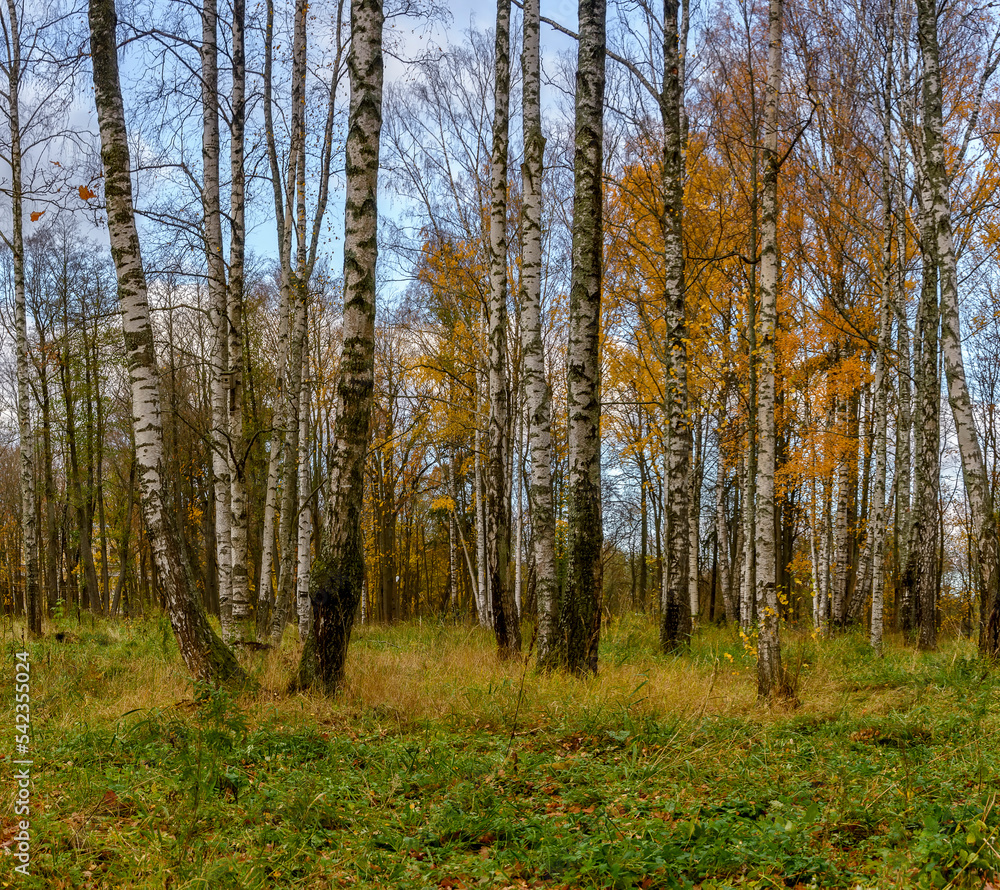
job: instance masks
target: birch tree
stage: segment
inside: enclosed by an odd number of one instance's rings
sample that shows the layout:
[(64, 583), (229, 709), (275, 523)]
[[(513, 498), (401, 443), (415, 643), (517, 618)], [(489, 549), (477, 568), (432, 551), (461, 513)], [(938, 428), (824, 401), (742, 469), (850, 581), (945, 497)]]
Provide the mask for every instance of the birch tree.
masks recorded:
[[(958, 275), (953, 233), (949, 178), (946, 165), (940, 51), (938, 33), (938, 8), (935, 0), (917, 0), (917, 29), (923, 67), (922, 97), (923, 113), (923, 173), (926, 180), (926, 212), (929, 217), (926, 232), (931, 240), (929, 247), (936, 262), (940, 293), (940, 334), (949, 401), (955, 426), (969, 506), (974, 542), (974, 561), (978, 569), (978, 590), (984, 607), (979, 639), (980, 652), (989, 657), (1000, 656), (1000, 589), (998, 585), (998, 551), (997, 526), (988, 475), (974, 420), (962, 353), (958, 295)], [(921, 645), (932, 646), (934, 641), (929, 629), (925, 631), (922, 623)], [(983, 82), (997, 65), (992, 46)], [(968, 126), (970, 133), (975, 128), (981, 89)]]
[(362, 521), (365, 457), (370, 433), (374, 378), (375, 313), (378, 207), (377, 200), (383, 85), (382, 35), (384, 19), (381, 0), (350, 0), (351, 42), (348, 58), (351, 93), (346, 153), (347, 191), (345, 211), (343, 345), (338, 385), (337, 410), (332, 440), (326, 540), (313, 567), (311, 590), (313, 620), (299, 672), (300, 685), (316, 684), (330, 694), (342, 686), (346, 655), (364, 580)]
[(208, 274), (207, 278), (211, 327), (214, 334), (211, 365), (212, 443), (212, 463), (214, 491), (216, 556), (220, 612), (223, 639), (228, 642), (233, 638), (232, 613), (232, 521), (228, 423), (229, 379), (230, 358), (229, 354), (228, 299), (223, 243), (220, 176), (220, 146), (217, 33), (218, 29), (217, 0), (204, 0), (202, 7), (201, 83), (202, 91), (202, 147), (203, 179), (202, 186), (203, 232)]
[(692, 432), (688, 400), (686, 295), (683, 209), (685, 136), (683, 102), (683, 69), (687, 39), (688, 5), (677, 0), (665, 0), (663, 35), (664, 72), (659, 101), (664, 138), (661, 170), (663, 201), (661, 220), (664, 248), (664, 315), (666, 331), (665, 382), (665, 410), (667, 427), (666, 484), (664, 511), (666, 553), (665, 557), (660, 634), (661, 647), (669, 651), (690, 634), (692, 617), (689, 596), (691, 568), (689, 558), (692, 496), (691, 471)]
[(520, 622), (510, 582), (511, 517), (508, 482), (509, 422), (509, 394), (510, 386), (507, 357), (507, 184), (510, 89), (510, 0), (498, 0), (495, 45), (494, 114), (492, 134), (489, 242), (488, 367), (489, 406), (486, 509), (486, 558), (493, 627), (500, 656), (507, 656), (520, 650)]
[(761, 201), (761, 256), (757, 407), (758, 423), (758, 459), (755, 556), (756, 570), (756, 597), (759, 626), (758, 647), (758, 696), (769, 699), (790, 692), (781, 662), (776, 574), (775, 483), (776, 454), (775, 415), (775, 343), (779, 278), (778, 229), (778, 108), (782, 69), (782, 32), (783, 0), (769, 0), (769, 45), (764, 107), (764, 133), (762, 156), (764, 171)]
[(606, 41), (606, 5), (604, 0), (581, 0), (579, 7), (579, 34), (575, 105), (574, 194), (572, 236), (572, 262), (567, 357), (568, 437), (568, 563), (566, 587), (560, 621), (566, 641), (566, 664), (575, 674), (596, 673), (603, 592), (601, 482), (601, 409), (599, 344), (603, 262), (602, 186), (603, 158), (603, 119)]
[(876, 653), (882, 654), (885, 582), (883, 576), (886, 517), (885, 493), (887, 462), (887, 423), (888, 379), (887, 368), (893, 309), (895, 302), (892, 251), (895, 234), (893, 215), (892, 145), (892, 73), (895, 30), (895, 2), (890, 2), (888, 12), (888, 29), (883, 78), (881, 175), (883, 214), (881, 269), (881, 301), (874, 381), (875, 395), (875, 437), (876, 459), (873, 504), (874, 513), (870, 537), (871, 591), (872, 599), (870, 633), (870, 642)]
[(94, 86), (101, 141), (101, 153), (111, 250), (118, 278), (118, 290), (132, 393), (133, 427), (143, 515), (159, 579), (164, 591), (168, 615), (185, 663), (194, 676), (216, 682), (245, 683), (248, 679), (234, 656), (211, 627), (194, 586), (189, 565), (185, 562), (179, 543), (177, 521), (167, 494), (168, 482), (164, 478), (160, 388), (146, 284), (132, 198), (130, 155), (120, 83), (116, 39), (117, 17), (113, 0), (91, 0), (89, 7), (90, 45)]
[[(296, 0), (293, 18), (291, 86), (287, 153), (282, 164), (275, 128), (275, 111), (279, 111), (274, 84), (275, 37), (273, 0), (268, 0), (265, 42), (263, 109), (278, 242), (281, 299), (280, 346), (277, 371), (279, 392), (272, 429), (265, 500), (261, 568), (258, 589), (257, 631), (276, 645), (280, 641), (288, 616), (293, 612), (296, 536), (298, 425), (309, 285), (315, 270), (330, 190), (330, 178), (336, 151), (334, 131), (340, 107), (337, 98), (344, 74), (346, 0), (338, 0), (331, 28), (333, 43), (328, 63), (330, 76), (321, 83), (325, 99), (316, 166), (307, 168), (310, 159), (307, 126), (307, 27), (310, 20), (308, 2)], [(315, 200), (310, 204), (307, 187), (316, 182)], [(275, 556), (281, 556), (275, 572)]]
[(246, 466), (248, 451), (244, 435), (244, 350), (243, 313), (245, 281), (246, 199), (245, 141), (246, 113), (245, 0), (234, 0), (231, 26), (232, 80), (230, 138), (230, 244), (227, 313), (229, 372), (228, 413), (228, 448), (231, 510), (232, 622), (239, 636), (250, 635), (246, 624), (250, 615), (250, 602), (248, 568), (248, 541), (249, 523), (246, 489)]
[(545, 141), (542, 130), (540, 99), (539, 0), (524, 0), (522, 66), (524, 157), (522, 168), (523, 193), (521, 214), (522, 256), (520, 287), (522, 353), (523, 359), (522, 380), (528, 418), (527, 429), (531, 476), (528, 485), (529, 510), (532, 524), (531, 554), (534, 567), (539, 627), (538, 660), (543, 668), (559, 660), (560, 642), (558, 632), (559, 596), (555, 555), (555, 530), (552, 479), (551, 387), (546, 376), (541, 301), (542, 247), (542, 182)]

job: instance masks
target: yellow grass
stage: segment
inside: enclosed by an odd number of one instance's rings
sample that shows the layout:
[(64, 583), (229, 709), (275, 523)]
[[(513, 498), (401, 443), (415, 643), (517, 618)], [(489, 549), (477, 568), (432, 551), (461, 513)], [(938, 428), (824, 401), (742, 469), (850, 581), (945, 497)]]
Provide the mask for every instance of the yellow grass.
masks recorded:
[[(785, 632), (785, 665), (797, 677), (799, 706), (759, 704), (751, 641), (742, 640), (731, 630), (711, 628), (700, 631), (690, 650), (670, 657), (658, 653), (652, 618), (632, 615), (605, 628), (605, 646), (598, 676), (581, 680), (558, 672), (542, 674), (535, 670), (534, 659), (499, 661), (490, 633), (479, 628), (441, 623), (356, 627), (349, 653), (344, 693), (332, 699), (313, 693), (286, 693), (302, 650), (291, 628), (281, 651), (240, 656), (260, 686), (240, 699), (250, 723), (276, 720), (287, 725), (323, 725), (340, 732), (363, 722), (392, 732), (428, 722), (489, 727), (499, 732), (550, 730), (590, 723), (604, 727), (647, 718), (693, 725), (703, 717), (739, 718), (764, 723), (791, 716), (825, 721), (846, 713), (877, 716), (906, 708), (914, 693), (889, 684), (860, 687), (846, 675), (845, 648), (853, 644), (855, 661), (864, 650), (857, 640), (816, 641), (810, 635)], [(34, 719), (51, 731), (120, 719), (129, 713), (188, 706), (195, 693), (164, 619), (137, 622), (65, 622), (62, 642), (51, 633), (37, 645), (32, 674)], [(893, 638), (887, 645), (887, 658), (917, 669), (922, 656)], [(975, 651), (968, 641), (946, 642), (935, 658), (955, 658)], [(16, 625), (8, 645), (13, 649), (22, 632)]]

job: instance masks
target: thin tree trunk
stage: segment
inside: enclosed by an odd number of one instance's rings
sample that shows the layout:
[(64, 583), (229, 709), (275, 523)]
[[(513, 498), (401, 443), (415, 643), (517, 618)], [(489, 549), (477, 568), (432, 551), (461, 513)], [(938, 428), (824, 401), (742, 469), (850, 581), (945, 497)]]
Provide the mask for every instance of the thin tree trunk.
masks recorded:
[(909, 548), (913, 518), (911, 508), (911, 434), (913, 423), (911, 405), (911, 373), (909, 323), (906, 308), (906, 250), (907, 244), (904, 187), (901, 171), (898, 176), (898, 219), (896, 228), (897, 248), (894, 307), (897, 328), (896, 353), (897, 398), (896, 441), (894, 471), (895, 507), (894, 522), (895, 562), (894, 571), (896, 627), (909, 632), (913, 631), (911, 584), (905, 583), (904, 576), (909, 560)]
[(56, 518), (56, 491), (53, 467), (53, 456), (51, 410), (51, 397), (48, 379), (48, 346), (46, 341), (44, 325), (39, 325), (39, 382), (41, 393), (42, 423), (43, 470), (45, 501), (46, 551), (45, 578), (48, 610), (55, 608), (60, 596), (59, 586), (61, 570), (61, 563), (59, 555), (59, 536)]
[(287, 423), (284, 436), (281, 490), (281, 509), (279, 527), (279, 565), (277, 591), (271, 617), (269, 639), (272, 646), (279, 647), (290, 612), (294, 609), (296, 550), (295, 543), (297, 526), (299, 433), (299, 399), (301, 387), (303, 360), (309, 358), (305, 342), (308, 309), (305, 282), (296, 274), (293, 289), (296, 293), (295, 319), (289, 356), (286, 386), (294, 389), (294, 397), (289, 397), (286, 407)]
[(927, 206), (926, 185), (921, 184), (921, 247), (923, 254), (923, 279), (918, 317), (919, 354), (917, 361), (917, 423), (920, 429), (917, 445), (917, 507), (913, 530), (914, 543), (911, 558), (915, 564), (911, 575), (914, 584), (920, 649), (933, 649), (936, 645), (937, 577), (937, 534), (939, 510), (940, 450), (940, 383), (938, 369), (938, 339), (939, 317), (938, 290), (938, 265), (934, 249), (933, 226)]
[(301, 641), (307, 639), (311, 624), (311, 606), (309, 598), (309, 587), (311, 563), (312, 513), (312, 499), (309, 458), (310, 396), (308, 375), (303, 375), (300, 399), (299, 437), (298, 526), (297, 552), (298, 556), (296, 587), (298, 630)]
[(96, 418), (95, 439), (95, 467), (96, 477), (94, 491), (98, 515), (100, 538), (101, 568), (101, 585), (100, 590), (102, 614), (107, 614), (110, 607), (110, 582), (108, 560), (108, 541), (104, 489), (104, 431), (105, 426), (103, 401), (101, 391), (100, 363), (98, 353), (99, 317), (102, 307), (99, 302), (96, 308), (93, 334), (92, 363), (94, 379), (94, 396), (93, 401)]
[(475, 502), (477, 567), (476, 582), (476, 601), (478, 620), (481, 627), (491, 627), (492, 620), (490, 607), (491, 603), (486, 553), (486, 503), (485, 486), (483, 481), (482, 452), (482, 435), (477, 422), (477, 427), (474, 434), (474, 480)]
[(702, 474), (702, 457), (701, 446), (702, 428), (700, 422), (695, 428), (695, 445), (690, 466), (690, 489), (689, 500), (690, 508), (688, 521), (690, 538), (688, 552), (689, 563), (688, 584), (692, 631), (700, 618), (700, 579), (699, 564), (700, 542), (700, 521)]
[(274, 135), (272, 78), (274, 27), (274, 0), (267, 0), (266, 17), (263, 106), (279, 248), (281, 317), (279, 327), (279, 351), (277, 367), (277, 392), (270, 444), (267, 487), (265, 497), (261, 566), (258, 586), (257, 631), (259, 637), (266, 638), (270, 633), (277, 596), (274, 561), (277, 537), (279, 478), (288, 478), (283, 466), (287, 456), (285, 446), (287, 429), (298, 419), (291, 416), (292, 387), (286, 378), (289, 372), (289, 350), (296, 324), (291, 248), (296, 206), (295, 191), (305, 135), (305, 83), (307, 2), (296, 0), (294, 19), (290, 139), (283, 189), (277, 145)]
[(247, 448), (244, 435), (244, 403), (243, 314), (245, 272), (245, 151), (246, 81), (245, 58), (245, 0), (234, 0), (232, 27), (232, 119), (230, 127), (231, 196), (230, 205), (231, 230), (229, 268), (229, 284), (227, 294), (228, 316), (228, 349), (230, 380), (228, 411), (230, 496), (231, 507), (232, 619), (233, 630), (238, 639), (250, 639), (252, 630), (248, 625), (250, 614), (248, 547), (248, 532), (249, 524), (246, 485)]
[(28, 344), (25, 299), (21, 138), (19, 107), (19, 88), (22, 75), (19, 19), (15, 0), (7, 0), (8, 20), (8, 112), (11, 139), (12, 211), (12, 236), (10, 244), (13, 258), (15, 297), (15, 324), (17, 344), (17, 410), (19, 430), (19, 452), (21, 512), (25, 572), (24, 603), (29, 633), (36, 636), (42, 635), (42, 607), (39, 571), (39, 550), (35, 484), (34, 445), (30, 414), (30, 389)]
[[(87, 503), (89, 492), (85, 492), (81, 465), (76, 414), (77, 397), (73, 385), (71, 342), (69, 323), (69, 297), (70, 283), (65, 268), (59, 285), (63, 304), (64, 350), (60, 365), (60, 371), (63, 390), (66, 428), (66, 437), (69, 454), (69, 465), (67, 475), (67, 488), (76, 518), (77, 540), (77, 563), (82, 570), (81, 605), (85, 598), (87, 608), (97, 611), (99, 597), (96, 570), (93, 559), (91, 518), (88, 514)], [(84, 337), (83, 348), (86, 354), (87, 346)], [(84, 315), (81, 302), (81, 316)], [(87, 403), (86, 397), (82, 400)]]
[(886, 521), (885, 496), (887, 453), (887, 412), (888, 378), (886, 368), (891, 334), (892, 314), (895, 302), (892, 251), (894, 232), (892, 198), (894, 189), (891, 177), (891, 125), (892, 61), (895, 30), (895, 2), (890, 4), (890, 20), (884, 79), (882, 168), (883, 234), (882, 261), (882, 302), (880, 310), (880, 324), (875, 373), (875, 441), (876, 459), (873, 502), (874, 514), (870, 534), (872, 557), (872, 603), (870, 641), (875, 652), (881, 654), (884, 628), (884, 601), (885, 581), (882, 576)]
[(741, 628), (745, 631), (749, 631), (755, 619), (756, 614), (755, 601), (756, 590), (755, 585), (755, 519), (754, 512), (756, 481), (751, 475), (751, 464), (755, 465), (756, 443), (756, 433), (749, 435), (752, 443), (743, 466), (743, 515), (740, 527), (742, 546), (738, 549), (741, 555), (739, 610)]
[(720, 454), (716, 483), (716, 531), (718, 574), (718, 585), (721, 593), (726, 622), (731, 626), (736, 625), (738, 621), (738, 610), (733, 601), (731, 585), (731, 565), (727, 521), (725, 487), (725, 471)]
[(130, 463), (127, 493), (124, 502), (121, 535), (119, 540), (118, 551), (119, 573), (109, 612), (112, 617), (117, 617), (128, 573), (127, 568), (129, 561), (129, 545), (131, 536), (132, 520), (132, 509), (134, 498), (136, 474), (136, 462), (133, 458)]
[(842, 629), (847, 623), (847, 601), (850, 553), (849, 528), (850, 473), (850, 455), (848, 451), (849, 435), (848, 411), (846, 398), (838, 397), (836, 411), (836, 427), (839, 440), (839, 453), (836, 476), (837, 492), (836, 527), (835, 525), (831, 607), (833, 625)]
[(228, 402), (230, 383), (228, 300), (223, 242), (220, 191), (220, 140), (218, 86), (218, 25), (217, 0), (202, 0), (202, 150), (203, 172), (202, 198), (205, 252), (208, 270), (208, 294), (213, 342), (210, 383), (211, 391), (213, 483), (214, 487), (216, 564), (218, 575), (219, 610), (223, 640), (228, 643), (234, 638), (232, 615), (231, 490), (228, 424)]

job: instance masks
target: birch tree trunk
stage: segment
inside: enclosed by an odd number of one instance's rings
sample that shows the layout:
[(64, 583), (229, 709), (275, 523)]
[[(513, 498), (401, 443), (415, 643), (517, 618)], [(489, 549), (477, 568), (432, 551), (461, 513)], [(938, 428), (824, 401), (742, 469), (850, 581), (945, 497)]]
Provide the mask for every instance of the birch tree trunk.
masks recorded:
[(917, 492), (916, 514), (912, 527), (911, 567), (907, 570), (912, 584), (919, 646), (924, 650), (936, 647), (936, 621), (938, 582), (938, 544), (940, 464), (940, 383), (938, 367), (938, 345), (939, 311), (938, 296), (939, 268), (935, 254), (933, 226), (929, 210), (926, 181), (922, 181), (919, 188), (921, 204), (920, 217), (923, 278), (918, 316), (918, 345), (915, 364), (917, 380), (916, 395), (918, 417), (916, 423), (918, 428), (916, 460)]
[(42, 608), (39, 557), (39, 541), (36, 504), (34, 446), (30, 412), (29, 350), (26, 315), (23, 229), (22, 160), (19, 87), (22, 75), (19, 19), (15, 0), (7, 0), (8, 24), (8, 111), (11, 141), (11, 162), (12, 234), (10, 244), (13, 261), (15, 300), (15, 325), (17, 345), (17, 411), (19, 431), (19, 474), (21, 501), (21, 516), (25, 572), (24, 603), (29, 633), (39, 637), (42, 633)]
[(551, 389), (546, 375), (541, 310), (542, 236), (542, 182), (545, 140), (542, 132), (540, 103), (539, 0), (524, 0), (522, 66), (524, 157), (522, 168), (523, 192), (521, 216), (522, 240), (522, 259), (520, 287), (523, 382), (528, 420), (527, 427), (531, 474), (528, 486), (528, 497), (531, 520), (531, 558), (534, 569), (539, 626), (538, 637), (538, 663), (543, 668), (564, 660), (559, 632), (560, 605), (555, 556), (555, 527), (552, 484)]
[(267, 0), (267, 20), (265, 36), (264, 83), (263, 107), (279, 247), (281, 316), (279, 328), (279, 351), (277, 367), (277, 394), (270, 443), (267, 487), (265, 497), (261, 566), (257, 595), (257, 633), (260, 638), (269, 637), (277, 596), (274, 562), (278, 513), (279, 479), (288, 477), (284, 465), (287, 457), (285, 444), (288, 427), (298, 419), (291, 415), (292, 388), (287, 379), (289, 372), (289, 349), (295, 328), (296, 314), (294, 309), (291, 250), (295, 208), (295, 188), (298, 181), (298, 166), (302, 159), (305, 137), (305, 105), (306, 27), (307, 5), (305, 0), (296, 0), (293, 31), (290, 141), (285, 172), (282, 176), (274, 133), (272, 75), (274, 48), (274, 0)]
[(895, 303), (892, 252), (894, 233), (892, 198), (894, 189), (891, 177), (891, 125), (892, 62), (895, 28), (895, 3), (890, 3), (891, 16), (887, 43), (884, 82), (882, 167), (883, 235), (882, 260), (882, 297), (874, 382), (875, 392), (875, 473), (873, 499), (873, 518), (870, 531), (872, 576), (872, 604), (870, 634), (870, 642), (876, 653), (881, 654), (884, 628), (884, 592), (883, 563), (886, 522), (885, 496), (887, 453), (887, 410), (888, 380), (886, 368), (891, 332), (892, 309)]
[(245, 0), (234, 0), (232, 28), (232, 118), (230, 130), (231, 190), (230, 210), (231, 224), (228, 301), (228, 351), (230, 378), (228, 422), (231, 518), (232, 606), (233, 629), (239, 639), (249, 639), (251, 634), (248, 553), (248, 513), (245, 480), (247, 449), (244, 436), (243, 401), (243, 320), (245, 248), (246, 231), (245, 216), (245, 118), (246, 114), (245, 25)]
[(820, 615), (819, 626), (822, 633), (828, 633), (831, 611), (831, 554), (833, 549), (832, 532), (832, 486), (829, 480), (823, 480), (823, 498), (822, 507), (823, 513), (822, 536), (820, 558)]
[(279, 527), (280, 558), (275, 597), (268, 636), (272, 647), (279, 647), (290, 612), (294, 609), (293, 601), (295, 586), (297, 513), (298, 495), (298, 465), (300, 434), (299, 425), (299, 403), (304, 360), (308, 360), (305, 341), (308, 309), (306, 283), (302, 277), (301, 272), (295, 275), (293, 282), (294, 304), (294, 322), (289, 353), (286, 387), (291, 391), (285, 407), (286, 424), (284, 434), (281, 482), (281, 505)]
[(692, 434), (688, 403), (686, 291), (684, 272), (683, 211), (684, 157), (682, 60), (688, 35), (678, 26), (682, 5), (678, 0), (664, 0), (663, 83), (659, 104), (664, 135), (661, 180), (663, 207), (660, 223), (664, 245), (664, 318), (666, 331), (665, 392), (665, 410), (667, 426), (666, 483), (664, 509), (665, 560), (660, 633), (661, 649), (669, 652), (690, 635), (693, 609), (690, 599), (690, 519), (692, 492), (691, 465)]
[(897, 330), (896, 349), (897, 402), (896, 443), (894, 470), (895, 509), (894, 513), (896, 621), (897, 629), (912, 632), (912, 585), (905, 582), (905, 572), (908, 565), (913, 518), (911, 508), (912, 453), (911, 436), (913, 422), (911, 406), (911, 370), (909, 324), (906, 308), (906, 250), (907, 246), (904, 186), (899, 174), (898, 199), (899, 217), (896, 229), (897, 249), (895, 284), (895, 309)]
[(695, 428), (695, 441), (690, 465), (689, 498), (689, 515), (688, 519), (689, 535), (688, 560), (689, 562), (688, 585), (689, 610), (691, 617), (692, 632), (700, 619), (700, 575), (699, 571), (701, 498), (702, 478), (702, 428), (700, 423)]
[(836, 470), (837, 504), (834, 535), (831, 602), (831, 617), (833, 625), (838, 628), (845, 628), (847, 621), (847, 601), (849, 574), (850, 546), (849, 509), (851, 475), (850, 470), (850, 456), (847, 449), (849, 440), (848, 429), (848, 410), (846, 398), (837, 397), (835, 428), (838, 432), (840, 452)]
[(520, 626), (510, 582), (511, 517), (508, 478), (509, 377), (507, 355), (507, 177), (509, 134), (510, 67), (510, 0), (498, 0), (495, 45), (494, 113), (492, 138), (489, 252), (490, 291), (488, 308), (489, 416), (488, 425), (486, 553), (493, 627), (499, 654), (506, 658), (521, 649)]
[(486, 499), (482, 454), (482, 432), (478, 429), (478, 418), (474, 438), (474, 478), (477, 564), (476, 569), (476, 601), (479, 626), (484, 627), (492, 627), (491, 606), (486, 551)]
[(755, 567), (756, 559), (754, 534), (756, 523), (754, 516), (754, 507), (756, 483), (750, 474), (751, 464), (756, 464), (754, 458), (757, 452), (755, 432), (747, 435), (752, 441), (743, 464), (743, 520), (740, 524), (741, 546), (737, 548), (741, 558), (740, 573), (740, 627), (745, 631), (749, 631), (756, 614), (754, 599), (757, 594)]
[(778, 105), (782, 68), (782, 28), (783, 0), (769, 0), (769, 43), (762, 154), (764, 169), (761, 207), (760, 337), (758, 347), (758, 455), (756, 533), (756, 598), (758, 610), (758, 696), (765, 699), (790, 693), (781, 663), (776, 575), (775, 483), (776, 457), (775, 405), (775, 342), (779, 277), (777, 192), (779, 168), (778, 145)]
[(296, 612), (299, 636), (303, 641), (308, 638), (311, 622), (311, 606), (309, 598), (309, 586), (311, 563), (312, 514), (312, 500), (309, 453), (310, 403), (310, 393), (307, 375), (303, 375), (299, 405), (299, 453), (297, 561), (296, 582)]
[(311, 590), (313, 625), (300, 665), (299, 684), (308, 685), (315, 681), (326, 693), (333, 693), (343, 684), (345, 659), (365, 574), (362, 526), (365, 458), (370, 436), (374, 381), (374, 336), (378, 213), (377, 201), (383, 79), (382, 38), (384, 16), (380, 0), (351, 0), (351, 45), (348, 58), (351, 92), (346, 154), (343, 345), (337, 396), (337, 414), (331, 442), (330, 501), (325, 544), (313, 567)]
[(603, 593), (601, 479), (600, 325), (603, 263), (602, 175), (603, 171), (603, 113), (605, 82), (606, 0), (579, 0), (579, 33), (575, 104), (574, 199), (572, 233), (572, 261), (567, 356), (568, 442), (567, 497), (568, 503), (567, 580), (560, 624), (566, 640), (566, 665), (575, 674), (596, 674)]
[(725, 490), (725, 473), (720, 456), (720, 461), (717, 473), (716, 486), (716, 528), (715, 532), (718, 550), (718, 578), (724, 609), (727, 624), (732, 625), (738, 623), (738, 609), (733, 601), (731, 582), (731, 563), (730, 559)]
[(249, 680), (230, 650), (213, 631), (193, 585), (189, 566), (183, 560), (174, 516), (165, 496), (160, 389), (145, 279), (133, 207), (130, 173), (131, 167), (119, 77), (116, 40), (117, 19), (113, 0), (90, 0), (89, 11), (91, 58), (101, 140), (101, 153), (112, 256), (115, 263), (132, 391), (135, 445), (144, 520), (160, 584), (164, 591), (167, 610), (183, 658), (192, 675), (213, 682), (245, 683)]
[(937, 5), (931, 0), (917, 0), (918, 34), (923, 64), (923, 126), (924, 164), (935, 253), (940, 277), (941, 343), (950, 404), (955, 426), (975, 543), (973, 560), (978, 569), (978, 587), (983, 609), (979, 640), (980, 653), (988, 657), (1000, 656), (1000, 587), (998, 583), (998, 549), (997, 524), (987, 470), (975, 425), (962, 354), (958, 296), (958, 278), (951, 217), (950, 184), (946, 165), (943, 126), (943, 98), (937, 25)]
[(228, 643), (234, 638), (232, 622), (231, 483), (229, 453), (229, 343), (228, 298), (223, 244), (220, 189), (220, 136), (218, 91), (217, 0), (204, 0), (202, 7), (202, 112), (203, 122), (202, 145), (203, 174), (202, 197), (205, 253), (208, 267), (208, 291), (213, 342), (211, 369), (212, 453), (215, 512), (215, 538), (220, 614), (223, 639)]

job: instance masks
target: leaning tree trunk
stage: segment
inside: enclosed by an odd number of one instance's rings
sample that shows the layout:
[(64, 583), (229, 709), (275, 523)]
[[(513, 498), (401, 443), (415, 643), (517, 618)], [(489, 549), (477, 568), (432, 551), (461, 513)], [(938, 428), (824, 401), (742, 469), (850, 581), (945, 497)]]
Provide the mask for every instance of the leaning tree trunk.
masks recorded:
[(979, 647), (982, 654), (991, 657), (1000, 656), (1000, 585), (998, 579), (998, 537), (989, 479), (975, 424), (963, 361), (958, 303), (958, 284), (943, 130), (943, 101), (937, 23), (937, 5), (929, 0), (917, 0), (918, 34), (923, 63), (923, 129), (924, 163), (934, 247), (940, 278), (941, 342), (949, 397), (961, 459), (974, 539), (973, 561), (978, 569), (978, 585), (981, 602), (986, 606), (980, 628)]
[(680, 3), (676, 0), (664, 0), (664, 73), (659, 105), (664, 136), (661, 176), (663, 203), (660, 224), (664, 245), (664, 317), (666, 333), (665, 378), (665, 405), (667, 440), (664, 516), (664, 568), (660, 630), (660, 644), (664, 651), (670, 651), (690, 635), (692, 618), (689, 595), (690, 565), (689, 559), (690, 535), (692, 433), (688, 400), (686, 290), (684, 271), (683, 216), (684, 140), (682, 123), (683, 109), (683, 85), (680, 72), (686, 36), (679, 27)]
[(763, 698), (785, 694), (788, 689), (781, 663), (776, 575), (775, 482), (776, 460), (775, 397), (775, 343), (779, 275), (777, 186), (779, 169), (778, 142), (778, 107), (782, 62), (782, 0), (769, 0), (769, 45), (765, 107), (763, 156), (764, 170), (762, 197), (760, 304), (760, 333), (758, 347), (758, 461), (756, 527), (756, 596), (759, 626), (758, 647), (758, 695)]
[(176, 520), (165, 496), (160, 389), (145, 279), (132, 200), (131, 167), (119, 77), (116, 40), (117, 19), (113, 0), (91, 0), (89, 7), (91, 55), (101, 141), (101, 152), (111, 248), (116, 268), (133, 402), (133, 425), (144, 521), (166, 605), (182, 657), (192, 674), (205, 680), (244, 683), (248, 678), (231, 652), (212, 629), (193, 583), (189, 566), (182, 556)]
[(384, 16), (380, 0), (351, 0), (352, 41), (348, 59), (351, 93), (346, 153), (347, 191), (345, 215), (343, 347), (337, 397), (337, 414), (332, 437), (326, 541), (313, 567), (311, 592), (313, 623), (300, 666), (299, 684), (315, 683), (330, 694), (343, 684), (346, 654), (364, 580), (364, 555), (362, 524), (365, 459), (370, 433), (374, 380), (374, 335), (378, 212), (377, 193), (383, 81), (382, 36)]
[(575, 674), (597, 673), (603, 576), (602, 565), (601, 453), (600, 332), (603, 262), (602, 185), (603, 161), (603, 118), (606, 42), (606, 0), (580, 0), (575, 109), (576, 121), (572, 239), (572, 258), (567, 357), (568, 435), (567, 499), (568, 503), (567, 579), (560, 624), (566, 643), (566, 665)]
[(488, 309), (488, 359), (489, 403), (487, 468), (486, 558), (493, 627), (499, 654), (505, 658), (520, 650), (520, 625), (509, 577), (511, 536), (511, 526), (508, 475), (509, 378), (507, 356), (507, 177), (509, 134), (510, 66), (510, 0), (498, 0), (495, 48), (494, 116), (492, 138), (489, 256), (490, 290)]

